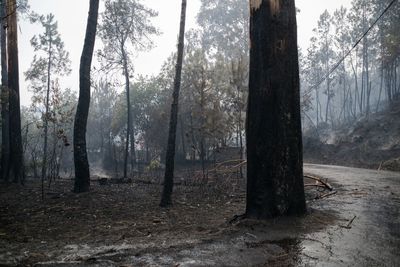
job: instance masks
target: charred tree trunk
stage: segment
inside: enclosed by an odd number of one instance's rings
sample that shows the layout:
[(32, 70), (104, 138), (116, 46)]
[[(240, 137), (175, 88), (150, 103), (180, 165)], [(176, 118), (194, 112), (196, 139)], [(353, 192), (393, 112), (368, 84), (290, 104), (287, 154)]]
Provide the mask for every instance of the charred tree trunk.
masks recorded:
[(19, 72), (18, 49), (18, 42), (16, 0), (9, 0), (7, 7), (8, 20), (7, 37), (8, 67), (8, 87), (10, 91), (9, 98), (9, 115), (10, 123), (9, 121), (10, 133), (10, 163), (9, 167), (10, 171), (10, 176), (15, 183), (22, 183), (24, 178), (24, 168), (23, 153), (21, 129), (20, 97), (19, 92)]
[[(243, 159), (244, 148), (243, 145), (242, 127), (242, 110), (240, 107), (239, 112), (239, 120), (238, 124), (239, 132), (239, 138), (240, 156), (240, 163), (242, 163)], [(243, 168), (241, 164), (239, 171), (241, 181), (243, 178)]]
[[(0, 27), (1, 41), (1, 105), (1, 121), (2, 135), (1, 158), (1, 176), (4, 181), (8, 182), (9, 178), (9, 171), (10, 149), (9, 109), (9, 100), (8, 79), (7, 56), (6, 20), (2, 19)], [(2, 0), (0, 8), (0, 17), (2, 18), (6, 17), (6, 5), (4, 0)]]
[(316, 125), (318, 129), (320, 118), (319, 120), (320, 116), (320, 107), (319, 92), (319, 88), (317, 87), (315, 88), (316, 100)]
[(294, 1), (280, 0), (251, 0), (250, 30), (251, 45), (250, 60), (249, 98), (247, 120), (247, 143), (248, 173), (246, 217), (262, 219), (285, 215), (303, 214), (306, 210), (303, 180), (302, 143), (300, 105), (299, 74), (297, 42), (296, 13)]
[(354, 65), (353, 60), (351, 60), (351, 64), (354, 77), (354, 101), (353, 110), (354, 118), (352, 119), (355, 119), (357, 115), (358, 99), (359, 95), (358, 84), (357, 65), (357, 59)]
[(183, 161), (186, 162), (186, 153), (187, 155), (186, 151), (185, 136), (184, 122), (181, 115), (180, 117), (179, 115), (180, 129), (181, 135), (182, 149), (183, 157)]
[(126, 137), (125, 148), (124, 161), (123, 178), (127, 178), (128, 159), (129, 155), (129, 147), (131, 131), (131, 114), (130, 93), (130, 85), (129, 76), (128, 63), (127, 54), (126, 56), (124, 45), (121, 45), (121, 48), (123, 60), (123, 67), (125, 79), (126, 94), (127, 108), (127, 128)]
[(186, 0), (182, 0), (181, 9), (180, 30), (179, 34), (178, 47), (178, 53), (177, 57), (176, 70), (174, 82), (174, 87), (172, 99), (170, 120), (169, 129), (168, 142), (166, 156), (166, 165), (164, 179), (164, 184), (162, 196), (160, 206), (165, 207), (171, 204), (171, 196), (173, 188), (174, 167), (175, 155), (175, 151), (176, 135), (178, 115), (179, 94), (180, 90), (181, 82), (181, 76), (183, 60), (184, 40), (185, 27), (186, 13)]
[(74, 190), (77, 193), (90, 191), (90, 175), (86, 144), (86, 132), (88, 115), (90, 103), (90, 88), (91, 84), (90, 77), (90, 72), (93, 53), (95, 42), (97, 26), (98, 16), (99, 0), (90, 0), (90, 5), (85, 40), (80, 63), (80, 88), (78, 104), (74, 124), (74, 134), (73, 138), (74, 146), (75, 181)]
[(134, 122), (132, 111), (132, 107), (130, 108), (131, 116), (131, 123), (130, 144), (131, 165), (131, 173), (132, 177), (134, 176), (135, 168), (137, 161), (135, 145), (135, 134), (133, 120)]
[(202, 170), (203, 181), (204, 183), (206, 179), (205, 168), (205, 138), (205, 129), (206, 125), (205, 110), (205, 92), (206, 88), (205, 75), (205, 71), (203, 67), (202, 69), (202, 80), (199, 88), (200, 94), (200, 104), (199, 102), (200, 108), (200, 127), (199, 131), (200, 139), (200, 145), (199, 143), (200, 149), (200, 158)]

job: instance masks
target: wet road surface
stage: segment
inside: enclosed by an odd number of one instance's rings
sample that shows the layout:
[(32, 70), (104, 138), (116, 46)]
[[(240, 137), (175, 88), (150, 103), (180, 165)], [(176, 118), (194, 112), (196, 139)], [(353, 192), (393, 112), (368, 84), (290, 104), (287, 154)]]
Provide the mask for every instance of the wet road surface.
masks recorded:
[(304, 173), (311, 173), (326, 178), (334, 184), (338, 193), (330, 198), (329, 201), (322, 201), (318, 203), (321, 208), (338, 212), (341, 219), (345, 218), (349, 221), (342, 221), (337, 225), (329, 226), (325, 231), (309, 234), (309, 238), (321, 241), (321, 243), (303, 241), (303, 252), (312, 257), (317, 258), (302, 261), (310, 265), (327, 266), (400, 266), (400, 173), (333, 166), (311, 165), (306, 164)]

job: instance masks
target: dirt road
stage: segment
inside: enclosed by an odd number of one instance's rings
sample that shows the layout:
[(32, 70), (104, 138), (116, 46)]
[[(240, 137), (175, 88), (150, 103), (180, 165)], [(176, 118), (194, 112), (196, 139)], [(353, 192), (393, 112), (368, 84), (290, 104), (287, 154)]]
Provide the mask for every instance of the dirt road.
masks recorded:
[[(321, 176), (327, 178), (335, 184), (338, 193), (328, 201), (319, 202), (317, 208), (338, 212), (339, 218), (348, 218), (348, 222), (341, 222), (336, 225), (332, 225), (322, 232), (311, 233), (306, 237), (322, 242), (302, 241), (303, 252), (316, 259), (302, 257), (304, 261), (312, 265), (327, 266), (399, 266), (400, 262), (400, 173), (333, 166), (315, 165), (305, 165), (305, 172)], [(347, 225), (354, 219), (348, 227), (342, 227)]]

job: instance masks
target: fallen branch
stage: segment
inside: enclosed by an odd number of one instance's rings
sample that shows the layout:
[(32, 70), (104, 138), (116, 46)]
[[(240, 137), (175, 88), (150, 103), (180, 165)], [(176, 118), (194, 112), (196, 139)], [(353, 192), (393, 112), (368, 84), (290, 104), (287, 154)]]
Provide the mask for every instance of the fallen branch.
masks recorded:
[(302, 176), (304, 176), (304, 177), (309, 179), (314, 180), (322, 184), (331, 191), (333, 191), (333, 187), (328, 183), (322, 180), (321, 178), (306, 174)]
[(351, 225), (357, 216), (354, 216), (349, 222), (348, 224), (344, 226), (345, 225), (340, 225), (340, 227), (347, 229), (351, 229), (352, 228)]
[(325, 185), (321, 184), (305, 184), (304, 187), (317, 187), (327, 189), (327, 187)]
[(316, 196), (315, 199), (321, 199), (326, 198), (330, 196), (334, 195), (338, 192), (336, 191), (332, 191), (334, 192), (331, 192), (321, 195)]
[(377, 170), (380, 171), (384, 162), (385, 161), (381, 161), (381, 162)]
[(234, 217), (228, 221), (229, 224), (233, 224), (238, 222), (246, 218), (246, 214), (241, 214), (243, 215), (234, 215)]
[[(235, 160), (230, 160), (216, 164), (215, 168), (208, 170), (210, 172), (225, 172), (236, 169), (247, 163), (247, 161), (242, 159), (233, 159)], [(228, 165), (232, 163), (239, 163), (234, 165)], [(219, 168), (224, 167), (226, 168), (222, 170)]]

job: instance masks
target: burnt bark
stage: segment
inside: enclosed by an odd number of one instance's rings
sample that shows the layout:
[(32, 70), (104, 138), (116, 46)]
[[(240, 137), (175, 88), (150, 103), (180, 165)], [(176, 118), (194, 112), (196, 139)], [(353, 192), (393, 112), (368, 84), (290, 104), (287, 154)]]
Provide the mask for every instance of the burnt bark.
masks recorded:
[(131, 176), (134, 177), (135, 173), (135, 168), (137, 160), (136, 155), (135, 144), (135, 140), (134, 121), (134, 115), (132, 111), (132, 106), (130, 101), (129, 104), (130, 105), (128, 111), (130, 115), (130, 122), (131, 126), (130, 131), (130, 143), (131, 169)]
[(19, 92), (19, 76), (18, 41), (17, 13), (15, 9), (17, 6), (16, 0), (7, 1), (8, 24), (7, 33), (8, 75), (9, 103), (10, 151), (10, 163), (9, 167), (10, 173), (10, 177), (14, 183), (23, 183), (24, 179), (24, 168), (23, 153), (21, 129), (20, 97)]
[[(8, 182), (9, 178), (9, 171), (10, 149), (9, 114), (9, 101), (8, 78), (7, 57), (7, 53), (6, 24), (6, 20), (2, 19), (0, 27), (1, 43), (1, 121), (2, 135), (1, 158), (1, 176), (4, 181)], [(2, 18), (6, 17), (6, 13), (7, 14), (5, 1), (1, 1), (0, 12), (0, 17)]]
[(182, 0), (181, 9), (180, 29), (179, 33), (178, 48), (177, 60), (175, 72), (174, 87), (172, 99), (170, 120), (169, 127), (169, 131), (167, 148), (166, 157), (166, 165), (164, 179), (164, 184), (160, 206), (165, 207), (171, 205), (171, 197), (173, 189), (174, 168), (175, 160), (175, 153), (176, 137), (178, 114), (179, 95), (181, 83), (181, 77), (183, 61), (184, 40), (187, 0)]
[[(131, 113), (130, 92), (130, 82), (129, 78), (128, 61), (124, 46), (122, 43), (121, 48), (122, 55), (123, 61), (123, 68), (125, 79), (126, 94), (127, 108), (127, 125), (125, 149), (124, 160), (123, 178), (127, 178), (128, 156), (129, 158), (129, 148), (130, 138), (132, 130), (131, 131), (132, 123)], [(131, 146), (135, 145), (131, 141)], [(132, 151), (132, 146), (131, 149)]]
[(303, 181), (301, 118), (300, 113), (299, 69), (298, 60), (296, 18), (295, 2), (291, 0), (264, 0), (262, 1), (251, 1), (250, 36), (251, 40), (248, 112), (246, 125), (247, 135), (248, 182), (247, 189), (246, 217), (262, 219), (285, 215), (303, 214), (306, 210)]
[(90, 103), (90, 89), (91, 85), (90, 72), (94, 48), (96, 35), (98, 16), (99, 0), (90, 0), (90, 4), (86, 32), (85, 40), (80, 63), (80, 87), (78, 104), (74, 124), (74, 137), (73, 135), (74, 151), (75, 177), (74, 192), (78, 193), (90, 191), (90, 176), (89, 165), (86, 146), (86, 136), (87, 122)]

